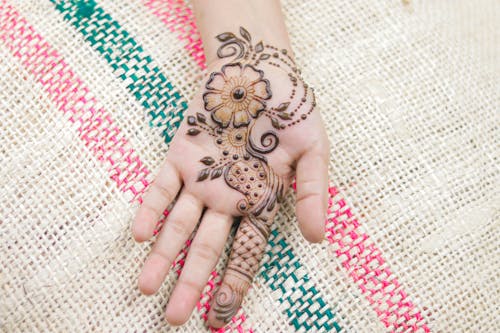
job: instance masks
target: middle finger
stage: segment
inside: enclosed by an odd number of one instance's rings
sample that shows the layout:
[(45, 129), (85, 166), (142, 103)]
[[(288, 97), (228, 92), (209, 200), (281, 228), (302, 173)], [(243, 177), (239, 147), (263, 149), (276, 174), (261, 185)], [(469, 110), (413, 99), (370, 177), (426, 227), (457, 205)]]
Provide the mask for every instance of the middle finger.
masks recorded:
[(231, 216), (219, 213), (209, 208), (204, 215), (194, 240), (191, 245), (185, 265), (167, 306), (166, 317), (171, 324), (178, 325), (182, 324), (188, 320), (208, 280), (210, 273), (214, 268), (219, 258), (229, 234), (233, 219)]

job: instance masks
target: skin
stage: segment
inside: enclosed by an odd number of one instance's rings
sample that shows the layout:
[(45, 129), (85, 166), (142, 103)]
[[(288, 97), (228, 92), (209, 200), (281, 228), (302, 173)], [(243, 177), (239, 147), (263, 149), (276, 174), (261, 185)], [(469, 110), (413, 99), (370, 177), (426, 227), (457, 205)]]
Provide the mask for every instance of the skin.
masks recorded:
[[(253, 226), (247, 222), (251, 213), (243, 213), (238, 208), (238, 204), (243, 197), (242, 193), (229, 186), (224, 176), (213, 179), (199, 180), (200, 171), (205, 167), (199, 160), (209, 156), (217, 160), (221, 154), (212, 137), (204, 133), (189, 135), (189, 130), (194, 128), (186, 120), (191, 116), (196, 117), (197, 113), (205, 115), (210, 126), (218, 126), (205, 107), (203, 96), (207, 91), (205, 83), (210, 80), (208, 76), (191, 102), (185, 115), (185, 119), (171, 145), (163, 166), (145, 196), (132, 225), (133, 236), (139, 243), (152, 239), (156, 224), (165, 208), (177, 199), (144, 265), (138, 282), (140, 291), (146, 294), (153, 294), (160, 288), (175, 258), (199, 222), (199, 227), (191, 245), (183, 271), (170, 298), (166, 311), (166, 320), (173, 325), (181, 325), (188, 320), (205, 285), (220, 256), (235, 217), (244, 216), (238, 232), (221, 288), (214, 298), (230, 289), (238, 289), (238, 299), (230, 313), (234, 312), (240, 304), (256, 271), (255, 263), (248, 272), (252, 277), (243, 279), (230, 269), (243, 260), (238, 254), (238, 240), (242, 236), (244, 227)], [(252, 121), (252, 130), (257, 140), (265, 131), (274, 130), (279, 138), (279, 145), (264, 157), (269, 170), (268, 176), (283, 183), (286, 190), (295, 176), (297, 183), (296, 213), (301, 231), (308, 241), (319, 242), (324, 238), (324, 225), (327, 203), (328, 167), (329, 156), (328, 141), (319, 112), (313, 108), (313, 98), (308, 98), (304, 104), (304, 110), (312, 109), (307, 118), (283, 130), (274, 129), (269, 119), (261, 114)], [(234, 58), (217, 58), (217, 51), (221, 44), (215, 37), (226, 31), (237, 32), (242, 25), (251, 33), (254, 45), (260, 40), (292, 55), (278, 0), (260, 0), (247, 1), (237, 0), (213, 0), (209, 2), (199, 0), (194, 2), (198, 26), (201, 32), (208, 63), (208, 73), (221, 72), (225, 65), (234, 63)], [(264, 64), (258, 66), (268, 81), (273, 94), (266, 102), (268, 109), (287, 100), (290, 111), (299, 105), (300, 98), (289, 99), (291, 82), (285, 70)], [(217, 303), (213, 303), (208, 318), (209, 325), (216, 328), (224, 326), (226, 321), (220, 314)], [(249, 240), (246, 245), (255, 246), (255, 258), (259, 261), (264, 248)], [(266, 211), (265, 217), (269, 220), (268, 229), (278, 208), (278, 203), (272, 210)]]

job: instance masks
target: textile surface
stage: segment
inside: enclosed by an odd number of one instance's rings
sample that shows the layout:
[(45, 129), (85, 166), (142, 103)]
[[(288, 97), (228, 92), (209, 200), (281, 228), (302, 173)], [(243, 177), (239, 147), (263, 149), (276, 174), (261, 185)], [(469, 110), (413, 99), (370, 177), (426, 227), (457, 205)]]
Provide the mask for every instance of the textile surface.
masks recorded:
[[(239, 313), (223, 332), (500, 332), (499, 258), (500, 52), (500, 6), (496, 0), (455, 1), (282, 0), (295, 54), (306, 80), (316, 89), (318, 105), (326, 124), (331, 146), (329, 215), (325, 222), (326, 240), (320, 244), (308, 244), (299, 233), (294, 213), (293, 188), (279, 213), (259, 273)], [(131, 239), (130, 223), (143, 194), (158, 171), (188, 103), (205, 72), (203, 52), (190, 4), (181, 0), (0, 0), (0, 332), (207, 332), (206, 313), (228, 256), (229, 242), (187, 325), (175, 328), (164, 322), (164, 307), (182, 267), (190, 244), (181, 252), (159, 294), (146, 298), (137, 289), (137, 276), (152, 243), (138, 244)]]

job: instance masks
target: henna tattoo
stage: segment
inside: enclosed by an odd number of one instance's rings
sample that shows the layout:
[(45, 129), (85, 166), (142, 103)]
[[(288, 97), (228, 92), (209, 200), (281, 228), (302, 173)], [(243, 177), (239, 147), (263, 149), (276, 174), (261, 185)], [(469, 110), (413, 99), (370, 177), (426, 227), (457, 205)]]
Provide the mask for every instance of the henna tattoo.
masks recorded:
[(211, 74), (209, 79), (205, 86), (207, 90), (203, 95), (204, 104), (205, 110), (210, 111), (211, 115), (213, 121), (223, 128), (227, 127), (231, 124), (235, 127), (247, 126), (253, 118), (257, 118), (261, 112), (266, 109), (266, 101), (272, 97), (269, 81), (263, 78), (264, 74), (262, 70), (258, 70), (254, 66), (247, 64), (243, 65), (240, 63), (232, 63), (223, 66), (220, 72), (215, 72)]
[[(266, 154), (271, 152), (277, 147), (279, 143), (279, 139), (277, 135), (272, 131), (267, 131), (261, 136), (260, 141), (261, 146), (259, 147), (253, 140), (250, 136), (248, 142), (249, 144), (247, 150), (254, 152), (253, 156), (257, 156), (258, 153), (262, 154)], [(261, 159), (265, 160), (265, 156), (262, 156)]]
[[(294, 61), (286, 49), (282, 50), (259, 41), (254, 46), (250, 33), (241, 26), (238, 35), (227, 31), (215, 37), (222, 43), (217, 52), (219, 58), (232, 58), (218, 71), (211, 73), (205, 85), (205, 91), (202, 98), (205, 111), (210, 113), (211, 123), (204, 114), (199, 112), (187, 118), (187, 123), (190, 127), (187, 131), (187, 135), (194, 136), (204, 133), (214, 138), (215, 145), (221, 153), (217, 157), (205, 156), (200, 161), (203, 167), (198, 174), (197, 181), (208, 181), (222, 177), (228, 186), (242, 194), (242, 199), (238, 201), (237, 208), (243, 217), (237, 232), (223, 282), (214, 300), (213, 309), (218, 320), (227, 322), (234, 316), (258, 268), (270, 230), (272, 220), (284, 195), (284, 179), (277, 175), (268, 164), (266, 155), (274, 151), (279, 145), (278, 132), (295, 125), (306, 119), (316, 105), (312, 89), (302, 79)], [(284, 72), (290, 81), (290, 91), (287, 95), (289, 100), (273, 102), (270, 82), (265, 76), (263, 65), (271, 66)], [(253, 134), (256, 122), (263, 116), (270, 120), (270, 129), (256, 138)]]

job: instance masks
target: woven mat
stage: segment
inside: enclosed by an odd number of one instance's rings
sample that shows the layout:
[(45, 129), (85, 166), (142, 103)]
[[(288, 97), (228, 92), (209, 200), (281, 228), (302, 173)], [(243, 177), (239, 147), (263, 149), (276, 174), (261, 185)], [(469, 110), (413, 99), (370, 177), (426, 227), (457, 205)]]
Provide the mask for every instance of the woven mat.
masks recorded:
[[(326, 241), (316, 245), (306, 244), (298, 231), (294, 215), (294, 194), (289, 196), (276, 221), (261, 269), (240, 311), (224, 332), (499, 332), (499, 210), (500, 6), (496, 0), (454, 1), (283, 0), (283, 5), (298, 62), (302, 65), (305, 78), (316, 88), (319, 106), (326, 123), (331, 144), (329, 217), (326, 222)], [(0, 0), (0, 275), (0, 332), (206, 332), (206, 312), (227, 258), (229, 245), (212, 275), (188, 324), (178, 328), (168, 327), (162, 314), (190, 244), (181, 252), (159, 294), (151, 297), (141, 296), (135, 282), (151, 244), (135, 244), (128, 229), (141, 197), (157, 172), (189, 101), (204, 72), (204, 55), (189, 4), (179, 0)]]

